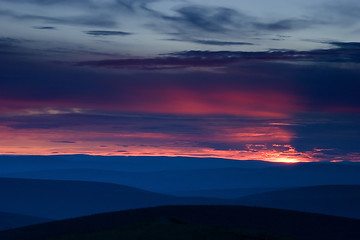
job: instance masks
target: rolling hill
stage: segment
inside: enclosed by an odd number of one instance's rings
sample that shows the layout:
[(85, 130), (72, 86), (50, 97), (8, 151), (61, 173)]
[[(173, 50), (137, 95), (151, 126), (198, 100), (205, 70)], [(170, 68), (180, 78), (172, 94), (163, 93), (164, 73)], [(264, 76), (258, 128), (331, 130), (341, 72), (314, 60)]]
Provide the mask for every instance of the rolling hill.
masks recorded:
[(191, 236), (203, 236), (207, 239), (251, 239), (255, 240), (270, 239), (327, 240), (353, 240), (360, 239), (360, 220), (283, 210), (270, 209), (254, 207), (226, 206), (168, 206), (108, 213), (48, 223), (30, 226), (22, 228), (0, 232), (0, 239), (5, 240), (15, 239), (28, 240), (59, 240), (68, 239), (75, 240), (122, 239), (126, 240), (135, 239), (204, 239), (204, 238), (191, 238)]
[[(198, 196), (203, 196), (203, 191), (211, 190), (234, 189), (288, 188), (321, 185), (360, 185), (360, 165), (320, 163), (307, 163), (305, 164), (300, 164), (262, 168), (228, 168), (208, 169), (176, 170), (137, 172), (83, 168), (71, 169), (59, 169), (2, 174), (3, 177), (44, 179), (92, 181), (115, 183), (161, 193), (180, 195), (185, 192), (191, 191)], [(198, 195), (195, 191), (199, 191)], [(237, 190), (235, 190), (234, 197)]]
[(51, 219), (42, 218), (31, 216), (24, 215), (11, 213), (5, 212), (0, 212), (0, 231), (13, 228), (18, 228), (24, 226), (41, 223), (52, 221)]
[(231, 188), (229, 189), (226, 188), (222, 189), (215, 189), (199, 190), (185, 191), (173, 192), (172, 194), (176, 196), (187, 197), (203, 197), (212, 198), (231, 199), (235, 199), (250, 195), (278, 190), (281, 190), (278, 188)]
[(318, 186), (295, 188), (261, 193), (247, 196), (240, 198), (238, 204), (256, 206), (304, 211), (307, 212), (319, 213), (360, 219), (360, 185), (326, 185), (324, 186)]
[(148, 191), (122, 185), (106, 183), (74, 181), (0, 178), (0, 187), (1, 191), (0, 200), (0, 211), (52, 219), (63, 219), (71, 217), (75, 217), (98, 213), (156, 206), (173, 205), (243, 205), (285, 209), (355, 218), (360, 218), (360, 186), (350, 185), (331, 185), (293, 188), (255, 194), (235, 199), (228, 199), (197, 197), (177, 197)]
[(72, 181), (45, 180), (23, 179), (0, 178), (0, 187), (1, 191), (0, 200), (0, 211), (9, 212), (40, 217), (42, 218), (61, 219), (98, 213), (128, 209), (141, 208), (153, 206), (168, 205), (199, 204), (230, 204), (224, 200), (201, 198), (182, 198), (164, 195), (121, 185), (105, 183), (90, 182)]

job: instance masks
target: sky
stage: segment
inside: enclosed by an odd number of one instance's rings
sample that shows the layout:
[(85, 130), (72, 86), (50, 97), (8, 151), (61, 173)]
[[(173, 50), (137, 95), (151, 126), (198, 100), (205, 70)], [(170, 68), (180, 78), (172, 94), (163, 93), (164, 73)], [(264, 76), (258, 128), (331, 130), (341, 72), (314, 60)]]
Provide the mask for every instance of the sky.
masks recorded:
[(135, 156), (178, 156), (226, 158), (240, 160), (261, 160), (279, 162), (360, 161), (360, 20), (360, 2), (356, 0), (236, 0), (94, 0), (0, 0), (0, 154), (19, 155), (42, 155), (75, 154)]

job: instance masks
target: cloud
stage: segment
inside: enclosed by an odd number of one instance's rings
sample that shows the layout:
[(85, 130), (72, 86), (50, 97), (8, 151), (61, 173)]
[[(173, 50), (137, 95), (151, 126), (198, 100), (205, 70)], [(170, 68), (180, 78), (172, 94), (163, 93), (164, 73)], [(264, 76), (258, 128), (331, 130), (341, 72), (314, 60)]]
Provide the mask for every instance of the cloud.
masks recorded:
[[(151, 114), (103, 114), (94, 112), (85, 114), (81, 113), (77, 114), (43, 115), (13, 116), (0, 116), (0, 121), (2, 125), (0, 132), (34, 133), (36, 132), (45, 139), (50, 139), (50, 143), (73, 143), (86, 144), (86, 142), (103, 143), (96, 145), (102, 147), (105, 142), (107, 147), (114, 148), (115, 142), (117, 149), (121, 142), (122, 147), (131, 148), (132, 143), (137, 143), (145, 148), (151, 145), (156, 147), (167, 146), (172, 146), (173, 148), (190, 147), (213, 148), (219, 150), (228, 150), (229, 148), (241, 150), (247, 150), (246, 144), (282, 143), (287, 142), (294, 136), (290, 131), (276, 126), (272, 126), (265, 120), (248, 119), (244, 118), (224, 116), (213, 117), (203, 116), (179, 116)], [(41, 123), (47, 125), (46, 129)], [(109, 132), (113, 133), (111, 135), (107, 134)]]
[(98, 11), (96, 10), (103, 11), (115, 12), (119, 11), (125, 12), (129, 12), (133, 13), (139, 8), (149, 3), (158, 1), (160, 0), (83, 0), (79, 1), (67, 0), (1, 0), (17, 4), (20, 6), (20, 4), (29, 4), (38, 5), (42, 7), (55, 7), (53, 6), (60, 7), (71, 7), (72, 9), (76, 8), (81, 9), (85, 9), (93, 11)]
[(358, 17), (360, 13), (360, 6), (359, 1), (353, 0), (348, 0), (346, 1), (329, 1), (328, 3), (320, 5), (316, 5), (310, 10), (313, 16), (316, 21), (325, 21), (331, 25), (335, 25), (344, 26), (348, 28), (358, 23)]
[(278, 31), (282, 31), (297, 30), (307, 28), (316, 24), (318, 23), (313, 20), (297, 19), (283, 19), (285, 20), (281, 20), (271, 23), (264, 23), (258, 22), (254, 23), (255, 28), (259, 29), (260, 30), (273, 31), (277, 32)]
[[(360, 136), (360, 119), (359, 114), (344, 115), (340, 114), (333, 114), (313, 113), (312, 115), (302, 116), (298, 121), (303, 123), (293, 127), (294, 131), (298, 132), (300, 138), (293, 138), (291, 144), (296, 146), (299, 151), (310, 151), (315, 148), (320, 149), (316, 152), (323, 152), (328, 158), (335, 158), (335, 155), (343, 155), (350, 152), (358, 152)], [(350, 159), (342, 159), (346, 161)]]
[(234, 63), (236, 61), (233, 59), (216, 58), (210, 59), (190, 58), (178, 57), (174, 57), (170, 56), (168, 57), (147, 58), (141, 59), (121, 59), (109, 60), (89, 61), (85, 61), (74, 63), (76, 67), (77, 66), (107, 67), (112, 68), (127, 68), (146, 69), (150, 70), (163, 69), (175, 68), (200, 67), (208, 67), (225, 66), (230, 63)]
[(93, 30), (91, 31), (85, 31), (86, 34), (96, 36), (127, 36), (133, 34), (129, 32), (117, 31), (113, 31), (97, 30)]
[(356, 50), (360, 49), (360, 42), (324, 42), (332, 45), (333, 45), (339, 48), (344, 49)]
[[(194, 156), (219, 156), (242, 159), (249, 158), (273, 159), (286, 157), (297, 160), (296, 154), (322, 160), (331, 160), (359, 150), (359, 111), (360, 99), (358, 95), (360, 72), (358, 68), (348, 69), (338, 67), (339, 63), (332, 64), (332, 58), (342, 63), (350, 61), (352, 54), (357, 55), (358, 43), (330, 42), (333, 48), (309, 51), (241, 52), (221, 51), (217, 52), (203, 51), (178, 52), (171, 55), (137, 60), (121, 60), (122, 67), (129, 69), (132, 63), (135, 67), (152, 64), (155, 68), (175, 63), (184, 66), (224, 66), (221, 73), (201, 71), (186, 71), (182, 68), (167, 72), (159, 71), (132, 71), (130, 75), (125, 71), (102, 71), (72, 66), (32, 62), (25, 59), (0, 64), (0, 131), (3, 137), (0, 141), (0, 150), (24, 153), (29, 150), (14, 148), (6, 144), (29, 146), (41, 146), (35, 150), (46, 153), (57, 152), (77, 153), (86, 151), (94, 154), (122, 150), (114, 144), (129, 145), (128, 154), (186, 154)], [(323, 149), (336, 149), (336, 156), (323, 151), (314, 155), (313, 146)], [(3, 45), (20, 45), (21, 40), (2, 38)], [(305, 64), (288, 64), (278, 59), (296, 63), (305, 59), (312, 59)], [(64, 139), (77, 142), (73, 144), (61, 143)], [(326, 60), (325, 64), (319, 64), (318, 59)], [(109, 146), (106, 150), (101, 145)], [(272, 147), (274, 143), (281, 146)]]
[(42, 30), (55, 30), (56, 28), (57, 27), (49, 26), (35, 26), (32, 28)]
[(108, 60), (86, 61), (74, 63), (77, 66), (87, 66), (98, 67), (121, 68), (156, 69), (181, 68), (188, 68), (201, 67), (206, 68), (230, 66), (236, 64), (251, 61), (258, 61), (262, 62), (266, 61), (270, 62), (283, 61), (293, 62), (293, 63), (306, 61), (316, 63), (326, 62), (351, 63), (360, 63), (360, 43), (354, 42), (349, 43), (343, 42), (329, 42), (328, 44), (335, 46), (334, 48), (324, 49), (318, 49), (306, 51), (286, 50), (275, 50), (259, 52), (227, 51), (188, 51), (172, 53), (164, 57), (133, 59), (116, 59)]
[(229, 44), (209, 40), (206, 43), (206, 39), (218, 38), (222, 36), (231, 39), (245, 39), (239, 42), (249, 42), (249, 40), (259, 39), (268, 37), (269, 33), (290, 32), (306, 29), (318, 25), (324, 25), (329, 23), (324, 20), (320, 20), (313, 16), (306, 17), (280, 18), (274, 16), (267, 19), (242, 12), (233, 8), (188, 4), (174, 9), (174, 14), (165, 14), (155, 9), (145, 8), (155, 19), (152, 23), (148, 25), (157, 31), (175, 36), (178, 39), (191, 42), (191, 38), (196, 43), (214, 45), (236, 45), (235, 41), (229, 41)]
[(116, 27), (117, 25), (117, 21), (111, 16), (103, 14), (101, 14), (96, 16), (92, 15), (75, 16), (71, 17), (52, 17), (37, 15), (14, 15), (13, 17), (20, 20), (29, 21), (33, 21), (32, 20), (36, 21), (38, 20), (45, 23), (53, 24), (74, 25), (96, 26), (101, 27)]
[(216, 7), (194, 6), (186, 6), (176, 10), (177, 16), (163, 16), (163, 19), (174, 23), (176, 27), (186, 28), (194, 28), (201, 31), (210, 32), (219, 32), (224, 33), (230, 30), (229, 27), (237, 25), (235, 19), (241, 15), (238, 12), (232, 9), (223, 7)]
[[(216, 157), (227, 157), (235, 159), (263, 159), (272, 160), (281, 159), (330, 161), (335, 159), (344, 160), (355, 160), (359, 139), (359, 119), (332, 115), (321, 115), (327, 118), (327, 122), (314, 122), (312, 118), (319, 119), (319, 116), (311, 115), (307, 116), (303, 115), (297, 118), (298, 124), (289, 126), (273, 126), (271, 120), (267, 119), (220, 116), (215, 117), (203, 116), (180, 116), (149, 114), (116, 114), (102, 113), (84, 114), (77, 114), (44, 115), (22, 116), (0, 116), (1, 127), (0, 131), (5, 138), (0, 139), (2, 151), (6, 146), (9, 150), (22, 151), (26, 149), (13, 148), (9, 147), (10, 139), (15, 139), (14, 147), (20, 143), (24, 146), (28, 147), (27, 152), (32, 149), (31, 144), (37, 143), (42, 147), (35, 150), (53, 150), (57, 147), (66, 153), (79, 153), (84, 150), (92, 154), (102, 152), (119, 151), (119, 145), (125, 145), (128, 154), (140, 155), (147, 151), (150, 155), (165, 154), (173, 154), (197, 156), (211, 154)], [(76, 144), (76, 149), (65, 147), (64, 144)], [(48, 124), (52, 128), (44, 128), (41, 123)], [(101, 149), (104, 144), (108, 147), (105, 151)], [(283, 119), (284, 123), (295, 120)], [(346, 126), (342, 123), (346, 119)]]
[[(355, 66), (360, 61), (358, 43), (332, 42), (333, 48), (308, 51), (267, 51), (263, 52), (199, 51), (191, 51), (179, 52), (154, 58), (101, 60), (78, 62), (73, 66), (50, 64), (38, 64), (25, 61), (22, 57), (0, 65), (1, 74), (0, 91), (1, 101), (0, 108), (16, 111), (20, 109), (39, 108), (66, 108), (105, 109), (105, 111), (148, 112), (179, 114), (225, 114), (251, 116), (266, 116), (281, 117), (306, 110), (333, 113), (356, 113), (359, 109), (360, 101), (358, 94), (360, 73)], [(0, 42), (9, 51), (8, 45), (16, 47), (22, 40), (3, 38)], [(218, 72), (198, 71), (199, 68), (212, 70), (221, 67)], [(272, 103), (275, 101), (289, 103), (288, 106)], [(158, 69), (168, 69), (172, 71), (144, 71)], [(94, 67), (105, 68), (103, 70), (93, 72)], [(107, 68), (116, 68), (120, 71), (108, 71)], [(349, 64), (350, 68), (341, 66)]]
[(6, 10), (8, 11), (0, 10), (0, 15), (4, 16), (21, 21), (28, 21), (41, 22), (47, 24), (51, 24), (74, 25), (92, 26), (101, 27), (117, 27), (117, 22), (115, 17), (109, 14), (97, 13), (98, 12), (92, 13), (80, 13), (73, 16), (57, 16), (59, 17), (42, 15), (32, 14), (28, 14), (18, 13), (14, 11)]
[[(183, 40), (199, 39), (199, 43), (201, 43), (202, 39), (211, 39), (218, 38), (225, 35), (229, 38), (234, 39), (242, 39), (246, 38), (250, 30), (247, 23), (254, 20), (254, 18), (238, 11), (237, 10), (225, 7), (217, 7), (201, 5), (188, 4), (188, 5), (179, 7), (174, 9), (173, 14), (166, 13), (166, 14), (156, 9), (152, 9), (145, 6), (143, 10), (147, 11), (152, 17), (148, 23), (147, 26), (159, 32), (174, 36), (178, 39)], [(207, 44), (215, 45), (217, 43), (209, 41)]]
[(53, 140), (50, 142), (58, 143), (62, 143), (71, 144), (76, 143), (76, 141), (64, 140)]
[(229, 41), (210, 40), (193, 39), (169, 39), (167, 40), (174, 41), (180, 41), (189, 42), (206, 45), (215, 45), (219, 46), (236, 45), (254, 45), (253, 43), (247, 42)]
[(0, 48), (11, 48), (17, 45), (22, 42), (21, 40), (13, 38), (5, 37), (1, 37), (0, 40)]
[[(23, 44), (27, 42), (27, 40), (5, 37), (0, 38), (0, 55), (4, 60), (8, 57), (12, 58), (13, 57), (17, 58), (20, 56), (34, 56), (38, 55), (38, 52), (34, 51), (32, 51), (29, 49), (22, 46)], [(1, 63), (3, 64), (7, 63), (5, 61)]]

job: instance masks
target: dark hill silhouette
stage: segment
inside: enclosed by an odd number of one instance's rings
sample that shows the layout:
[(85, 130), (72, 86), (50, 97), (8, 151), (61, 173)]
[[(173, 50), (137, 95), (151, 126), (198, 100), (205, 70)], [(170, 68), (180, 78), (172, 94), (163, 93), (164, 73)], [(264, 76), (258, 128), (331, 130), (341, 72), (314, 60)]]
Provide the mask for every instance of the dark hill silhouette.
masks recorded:
[[(144, 222), (157, 223), (156, 226), (161, 223), (171, 227), (178, 227), (182, 224), (188, 224), (189, 227), (200, 226), (204, 226), (210, 231), (219, 230), (220, 234), (225, 234), (223, 231), (227, 233), (241, 229), (241, 233), (244, 233), (244, 229), (257, 234), (262, 231), (291, 236), (292, 238), (300, 240), (355, 240), (360, 239), (360, 220), (329, 216), (317, 214), (312, 214), (286, 210), (281, 210), (251, 207), (229, 206), (168, 206), (164, 207), (148, 208), (101, 214), (90, 216), (30, 226), (18, 229), (0, 232), (0, 239), (5, 240), (21, 239), (22, 240), (41, 240), (70, 239), (69, 236), (74, 240), (87, 239), (87, 240), (100, 239), (95, 236), (104, 236), (108, 233), (116, 234), (116, 231), (127, 228), (129, 232), (137, 227), (144, 230)], [(146, 230), (143, 234), (144, 238), (137, 238), (147, 240), (158, 238), (147, 237)], [(148, 230), (152, 235), (155, 230), (151, 225)], [(135, 239), (130, 236), (121, 238), (125, 240)], [(224, 239), (231, 239), (227, 234)], [(284, 239), (282, 238), (267, 238), (270, 239)], [(253, 237), (254, 240), (262, 238)], [(171, 239), (171, 232), (168, 238)], [(165, 226), (165, 231), (169, 229)], [(160, 236), (163, 232), (158, 233)]]
[(0, 231), (2, 230), (14, 228), (18, 228), (24, 226), (41, 223), (52, 221), (51, 219), (48, 219), (31, 216), (4, 212), (0, 212)]
[(326, 186), (318, 186), (295, 188), (275, 191), (256, 194), (240, 198), (239, 204), (255, 206), (296, 210), (309, 212), (326, 214), (349, 217), (356, 218), (360, 218), (360, 185), (328, 185)]
[(292, 238), (262, 231), (249, 231), (233, 227), (233, 228), (192, 224), (176, 220), (177, 219), (170, 219), (163, 217), (156, 219), (142, 221), (127, 225), (118, 227), (110, 230), (93, 233), (86, 233), (72, 234), (51, 238), (53, 240), (67, 240), (71, 239), (76, 240), (84, 239), (89, 240), (138, 240), (187, 240), (197, 240), (201, 239), (212, 240), (261, 240), (293, 240)]

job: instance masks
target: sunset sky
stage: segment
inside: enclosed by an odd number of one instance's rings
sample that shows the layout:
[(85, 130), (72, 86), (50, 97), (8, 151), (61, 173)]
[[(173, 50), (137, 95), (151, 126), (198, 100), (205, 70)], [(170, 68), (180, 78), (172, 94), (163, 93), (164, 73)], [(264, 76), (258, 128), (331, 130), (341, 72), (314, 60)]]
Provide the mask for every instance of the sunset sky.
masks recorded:
[(360, 2), (356, 0), (222, 0), (4, 0), (0, 0), (0, 154), (33, 155), (74, 154), (140, 156), (173, 156), (214, 157), (244, 160), (260, 160), (284, 162), (315, 161), (360, 161)]

